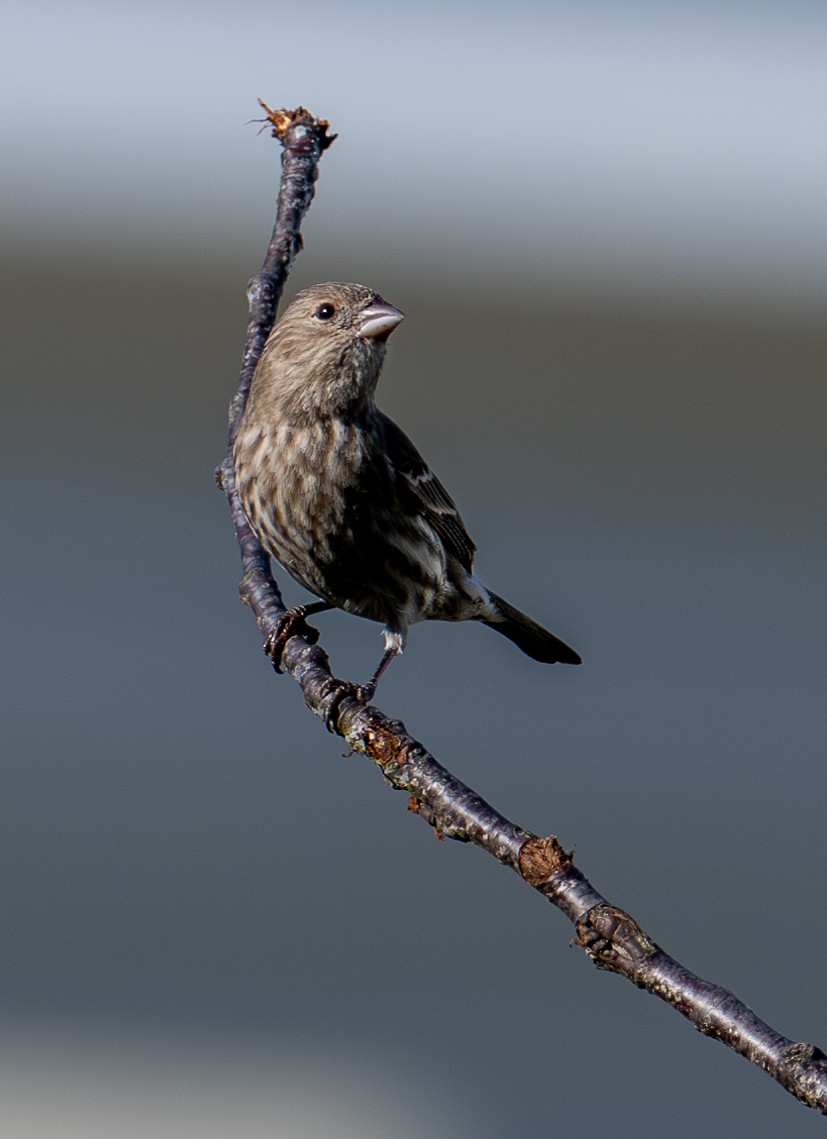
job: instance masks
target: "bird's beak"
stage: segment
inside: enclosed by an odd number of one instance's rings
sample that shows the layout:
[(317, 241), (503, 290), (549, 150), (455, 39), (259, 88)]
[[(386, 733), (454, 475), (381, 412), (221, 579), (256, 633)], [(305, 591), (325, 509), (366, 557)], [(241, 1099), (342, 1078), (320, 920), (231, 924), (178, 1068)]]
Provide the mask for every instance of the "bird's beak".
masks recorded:
[(361, 312), (358, 334), (361, 338), (385, 341), (405, 316), (398, 308), (378, 298)]

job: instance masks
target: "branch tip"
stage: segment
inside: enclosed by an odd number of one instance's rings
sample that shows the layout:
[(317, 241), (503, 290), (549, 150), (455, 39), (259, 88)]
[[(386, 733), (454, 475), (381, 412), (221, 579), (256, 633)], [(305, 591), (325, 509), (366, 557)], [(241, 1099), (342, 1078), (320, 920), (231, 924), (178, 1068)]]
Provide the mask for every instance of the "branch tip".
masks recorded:
[(317, 135), (321, 151), (328, 148), (338, 135), (328, 133), (330, 124), (327, 120), (315, 118), (306, 108), (300, 106), (291, 111), (285, 108), (275, 109), (268, 106), (260, 97), (257, 101), (266, 114), (265, 120), (252, 120), (272, 125), (272, 136), (284, 144), (287, 132), (291, 127), (301, 124), (309, 127)]

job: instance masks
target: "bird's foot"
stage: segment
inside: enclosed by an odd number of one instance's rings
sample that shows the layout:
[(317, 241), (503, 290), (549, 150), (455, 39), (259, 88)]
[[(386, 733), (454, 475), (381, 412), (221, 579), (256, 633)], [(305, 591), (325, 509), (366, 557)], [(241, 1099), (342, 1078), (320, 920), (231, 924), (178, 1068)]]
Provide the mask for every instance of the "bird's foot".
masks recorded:
[(332, 734), (336, 734), (339, 730), (339, 722), (342, 704), (347, 700), (353, 700), (361, 706), (368, 705), (375, 695), (376, 686), (373, 682), (363, 685), (358, 685), (352, 682), (332, 678), (326, 684), (322, 692), (324, 700), (323, 715), (325, 725)]
[(395, 635), (386, 651), (378, 667), (369, 681), (363, 685), (358, 685), (352, 682), (331, 679), (330, 684), (331, 699), (325, 704), (324, 719), (329, 731), (335, 734), (337, 730), (341, 704), (347, 699), (353, 699), (362, 706), (369, 704), (374, 698), (379, 681), (393, 658), (401, 652), (401, 639)]
[(310, 612), (318, 611), (314, 605), (298, 605), (286, 611), (280, 619), (276, 627), (267, 638), (263, 646), (263, 650), (271, 659), (274, 668), (277, 673), (282, 673), (282, 658), (287, 642), (295, 635), (303, 636), (310, 644), (316, 644), (319, 638), (319, 631), (306, 624), (306, 618)]

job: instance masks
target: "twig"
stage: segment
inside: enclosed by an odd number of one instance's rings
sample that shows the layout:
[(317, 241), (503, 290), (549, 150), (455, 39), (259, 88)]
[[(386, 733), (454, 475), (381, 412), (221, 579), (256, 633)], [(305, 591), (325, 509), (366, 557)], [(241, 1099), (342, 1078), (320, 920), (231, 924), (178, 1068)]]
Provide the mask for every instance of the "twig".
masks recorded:
[[(333, 677), (325, 650), (295, 635), (287, 643), (281, 664), (301, 686), (305, 702), (343, 737), (352, 751), (370, 757), (379, 767), (389, 785), (410, 795), (410, 807), (442, 836), (476, 844), (510, 867), (574, 922), (577, 943), (597, 967), (616, 972), (673, 1006), (700, 1032), (717, 1039), (764, 1070), (804, 1104), (827, 1114), (827, 1057), (817, 1046), (792, 1041), (773, 1030), (728, 990), (699, 978), (660, 949), (630, 915), (610, 904), (590, 884), (555, 837), (539, 838), (512, 823), (438, 763), (405, 729), (374, 706), (363, 707), (349, 694), (353, 688)], [(285, 608), (267, 557), (246, 522), (235, 488), (231, 449), (255, 367), (272, 324), (287, 275), (301, 247), (300, 224), (311, 203), (320, 157), (336, 136), (328, 135), (328, 123), (314, 118), (305, 109), (273, 111), (262, 103), (275, 136), (283, 144), (282, 173), (276, 222), (262, 270), (249, 284), (250, 318), (239, 387), (230, 407), (230, 449), (216, 476), (228, 499), (242, 558), (241, 599), (251, 606), (264, 639), (273, 633)]]

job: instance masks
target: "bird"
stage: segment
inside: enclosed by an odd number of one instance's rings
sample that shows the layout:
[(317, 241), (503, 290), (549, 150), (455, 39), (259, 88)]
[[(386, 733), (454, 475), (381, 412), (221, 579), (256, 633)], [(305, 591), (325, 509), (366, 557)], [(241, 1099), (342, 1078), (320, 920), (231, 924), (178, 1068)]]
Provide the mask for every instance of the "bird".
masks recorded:
[(237, 491), (246, 518), (264, 550), (318, 601), (289, 609), (265, 646), (278, 670), (287, 640), (297, 633), (316, 632), (304, 624), (306, 616), (336, 607), (384, 625), (384, 653), (373, 676), (359, 691), (363, 700), (371, 700), (389, 663), (403, 651), (409, 626), (424, 620), (478, 621), (508, 638), (529, 657), (544, 663), (581, 664), (580, 654), (483, 584), (473, 571), (475, 548), (454, 502), (406, 434), (376, 406), (375, 393), (390, 336), (405, 315), (367, 285), (329, 281), (301, 290), (275, 323), (256, 366), (233, 445), (233, 465)]

